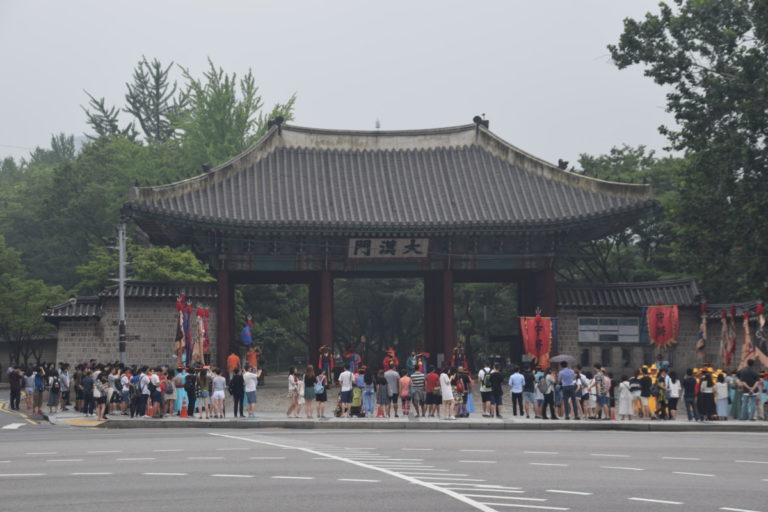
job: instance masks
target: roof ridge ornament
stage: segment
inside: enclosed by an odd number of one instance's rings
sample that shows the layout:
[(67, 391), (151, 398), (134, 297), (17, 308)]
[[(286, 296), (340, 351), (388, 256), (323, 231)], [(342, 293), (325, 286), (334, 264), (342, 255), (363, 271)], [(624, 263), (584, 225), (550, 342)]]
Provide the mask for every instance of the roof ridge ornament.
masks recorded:
[(274, 119), (272, 119), (268, 120), (267, 124), (267, 128), (268, 130), (272, 128), (273, 126), (277, 126), (278, 128), (278, 135), (282, 135), (282, 126), (285, 120), (283, 116), (279, 116)]
[(478, 133), (481, 125), (486, 127), (484, 128), (489, 129), (489, 120), (485, 120), (485, 113), (483, 113), (482, 116), (476, 115), (473, 119), (473, 121), (476, 125), (476, 133)]

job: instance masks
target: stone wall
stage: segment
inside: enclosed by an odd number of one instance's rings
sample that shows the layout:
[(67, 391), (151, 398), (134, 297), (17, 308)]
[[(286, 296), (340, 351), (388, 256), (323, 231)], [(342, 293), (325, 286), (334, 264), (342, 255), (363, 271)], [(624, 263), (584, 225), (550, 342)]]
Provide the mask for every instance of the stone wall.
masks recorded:
[[(144, 364), (154, 366), (162, 364), (176, 365), (176, 360), (171, 356), (176, 329), (176, 301), (172, 298), (157, 299), (153, 298), (127, 298), (126, 303), (126, 331), (129, 336), (139, 336), (138, 340), (129, 340), (126, 344), (126, 363), (131, 364)], [(56, 357), (58, 361), (77, 363), (94, 358), (100, 361), (115, 361), (119, 359), (118, 344), (118, 302), (116, 298), (105, 298), (101, 320), (62, 320), (59, 325), (59, 339)], [(216, 362), (216, 319), (215, 304), (209, 304), (211, 311), (209, 322), (209, 337), (211, 341), (211, 349), (210, 360)]]
[[(616, 376), (631, 373), (644, 364), (649, 364), (653, 362), (658, 351), (652, 345), (645, 343), (578, 343), (578, 317), (586, 314), (602, 316), (631, 316), (640, 317), (643, 311), (639, 308), (625, 309), (603, 309), (569, 308), (559, 307), (558, 312), (558, 353), (575, 356), (579, 364), (591, 365), (598, 362), (602, 363)], [(678, 341), (669, 351), (663, 352), (666, 360), (681, 374), (686, 368), (700, 366), (702, 361), (695, 355), (695, 346), (699, 330), (700, 319), (698, 308), (688, 307), (680, 307), (680, 333)], [(708, 360), (715, 362), (717, 350), (717, 343), (710, 341), (707, 345)], [(710, 352), (714, 353), (710, 359)]]

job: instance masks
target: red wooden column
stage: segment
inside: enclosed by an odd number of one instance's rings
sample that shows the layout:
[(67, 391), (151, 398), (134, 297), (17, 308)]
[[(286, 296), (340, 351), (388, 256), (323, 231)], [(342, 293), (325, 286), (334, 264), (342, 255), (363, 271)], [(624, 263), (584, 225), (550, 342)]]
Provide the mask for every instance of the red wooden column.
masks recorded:
[(231, 343), (234, 324), (234, 290), (231, 281), (229, 271), (225, 270), (219, 270), (217, 278), (218, 288), (217, 329), (217, 366), (221, 368), (226, 368), (226, 359), (230, 352), (230, 343)]
[(453, 270), (443, 270), (441, 277), (441, 311), (442, 335), (443, 339), (442, 348), (445, 364), (449, 362), (451, 357), (452, 351), (455, 345), (455, 339), (456, 335), (455, 330), (454, 303), (454, 292), (453, 287), (454, 283)]
[(436, 354), (442, 350), (441, 336), (440, 333), (442, 329), (439, 318), (438, 306), (440, 305), (440, 291), (441, 283), (437, 272), (428, 272), (424, 274), (424, 350), (430, 354), (430, 364), (436, 364)]
[(310, 331), (308, 351), (308, 360), (310, 364), (316, 364), (320, 346), (325, 345), (332, 347), (333, 343), (333, 285), (331, 273), (326, 271), (320, 271), (313, 275), (310, 282), (309, 297), (309, 315)]

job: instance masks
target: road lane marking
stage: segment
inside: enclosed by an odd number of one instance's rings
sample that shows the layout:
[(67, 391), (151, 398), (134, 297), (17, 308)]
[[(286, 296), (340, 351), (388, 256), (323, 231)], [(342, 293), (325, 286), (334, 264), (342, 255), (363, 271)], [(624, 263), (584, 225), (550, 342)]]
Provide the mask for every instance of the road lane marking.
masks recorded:
[(82, 459), (48, 459), (50, 460), (46, 460), (46, 462), (81, 462), (84, 460)]
[[(434, 483), (429, 482), (384, 468), (378, 468), (366, 463), (335, 455), (329, 455), (330, 457), (363, 468), (377, 471), (444, 494), (472, 507), (483, 512), (496, 512), (493, 508), (450, 490), (442, 488)], [(301, 448), (267, 441), (216, 433), (209, 433), (209, 435), (270, 446), (287, 449), (297, 449), (318, 456), (323, 456), (328, 455), (321, 451), (308, 448)]]
[(676, 505), (682, 505), (683, 503), (684, 502), (671, 501), (665, 500), (651, 499), (635, 497), (631, 497), (627, 500), (646, 502), (653, 503), (665, 504)]
[(483, 482), (487, 480), (481, 479), (477, 479), (454, 477), (447, 477), (441, 474), (437, 474), (433, 476), (429, 476), (413, 477), (419, 480), (423, 480), (427, 479), (429, 480), (452, 481), (455, 483), (462, 482)]
[(307, 480), (314, 479), (314, 477), (300, 476), (273, 476), (270, 478), (275, 479), (290, 479)]
[(381, 480), (369, 479), (355, 479), (339, 478), (338, 481), (353, 482), (375, 483), (379, 483), (380, 481)]
[(529, 463), (529, 465), (544, 466), (548, 466), (567, 467), (568, 465), (569, 464), (561, 463)]
[(495, 450), (487, 449), (461, 449), (458, 451), (463, 452), (488, 452), (492, 453), (496, 451)]
[(469, 476), (468, 474), (454, 473), (432, 473), (413, 471), (399, 471), (403, 474), (414, 476), (418, 478), (421, 476), (449, 477), (465, 477)]
[(713, 477), (716, 475), (712, 474), (695, 473), (691, 472), (672, 472), (675, 474), (683, 475), (698, 476), (709, 477)]
[[(518, 490), (496, 489), (491, 489), (472, 487), (470, 488), (465, 486), (463, 487), (447, 486), (443, 488), (454, 490), (461, 492), (492, 492), (499, 493), (522, 494), (526, 491)], [(465, 483), (461, 485), (466, 485)]]
[(522, 488), (518, 487), (513, 487), (495, 484), (475, 484), (474, 487), (484, 488), (501, 489), (510, 489), (519, 490)]
[(577, 495), (581, 495), (588, 496), (586, 495), (590, 495), (594, 494), (590, 492), (574, 491), (562, 490), (550, 489), (545, 492), (562, 494)]
[(58, 453), (54, 451), (55, 452), (27, 452), (26, 455), (54, 455)]
[(431, 451), (434, 449), (430, 448), (402, 448), (403, 451)]
[(77, 476), (95, 476), (110, 475), (114, 474), (111, 472), (74, 472), (70, 475)]
[(213, 474), (210, 476), (215, 477), (221, 477), (240, 478), (253, 478), (254, 476), (255, 475), (237, 474)]
[(612, 454), (594, 453), (589, 454), (592, 456), (599, 457), (606, 457), (625, 458), (629, 458), (630, 456), (631, 455), (619, 454)]
[(485, 463), (490, 464), (497, 463), (497, 461), (485, 460), (459, 460), (460, 463)]
[(251, 448), (244, 447), (242, 448), (216, 448), (216, 451), (249, 451), (250, 449)]
[(721, 507), (720, 510), (734, 512), (759, 512), (759, 511), (744, 509), (733, 508), (727, 507)]
[(559, 452), (549, 451), (525, 451), (522, 453), (529, 454), (540, 454), (555, 455), (559, 454)]
[(42, 473), (20, 473), (16, 474), (0, 474), (0, 477), (18, 477), (37, 476), (43, 476), (46, 474)]
[(735, 460), (736, 463), (742, 463), (761, 464), (768, 464), (768, 461), (764, 461), (744, 460)]
[(146, 473), (142, 473), (142, 475), (153, 476), (186, 476), (189, 474), (187, 473), (178, 473), (156, 472), (144, 472)]
[(1, 428), (4, 429), (14, 429), (14, 430), (26, 425), (26, 423), (12, 423), (5, 425)]
[(0, 463), (9, 463), (12, 461), (10, 460), (0, 460)]
[(626, 471), (644, 471), (644, 468), (626, 467), (605, 466), (599, 466), (603, 469), (628, 470)]
[(702, 460), (700, 458), (690, 457), (677, 457), (665, 456), (661, 459), (668, 460), (677, 460), (694, 461), (698, 461)]
[(548, 506), (538, 505), (514, 504), (510, 503), (500, 503), (482, 502), (483, 505), (508, 507), (519, 508), (533, 509), (542, 510), (549, 510), (566, 511), (570, 510), (569, 508)]
[(251, 456), (253, 457), (249, 457), (249, 459), (254, 460), (283, 460), (287, 458), (283, 456)]
[(122, 450), (95, 450), (93, 451), (87, 451), (88, 454), (95, 454), (114, 453), (122, 453)]
[(222, 460), (225, 458), (222, 456), (191, 456), (186, 458), (189, 460)]
[(157, 453), (164, 452), (181, 452), (185, 450), (181, 449), (156, 449), (152, 451), (155, 452), (159, 452)]
[(513, 496), (497, 496), (491, 495), (469, 494), (464, 494), (465, 496), (492, 499), (497, 499), (512, 500), (523, 501), (544, 502), (548, 500), (544, 498), (536, 498)]
[(152, 457), (138, 457), (134, 458), (120, 458), (114, 459), (117, 461), (141, 461), (156, 460), (156, 458)]

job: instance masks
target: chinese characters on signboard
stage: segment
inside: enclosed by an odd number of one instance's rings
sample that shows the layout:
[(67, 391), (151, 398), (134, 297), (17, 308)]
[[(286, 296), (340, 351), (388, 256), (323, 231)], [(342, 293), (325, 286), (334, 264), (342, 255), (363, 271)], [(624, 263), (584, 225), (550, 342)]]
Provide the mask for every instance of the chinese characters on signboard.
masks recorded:
[(428, 256), (429, 239), (423, 238), (362, 238), (360, 239), (350, 239), (348, 247), (348, 257), (359, 259), (424, 258)]

